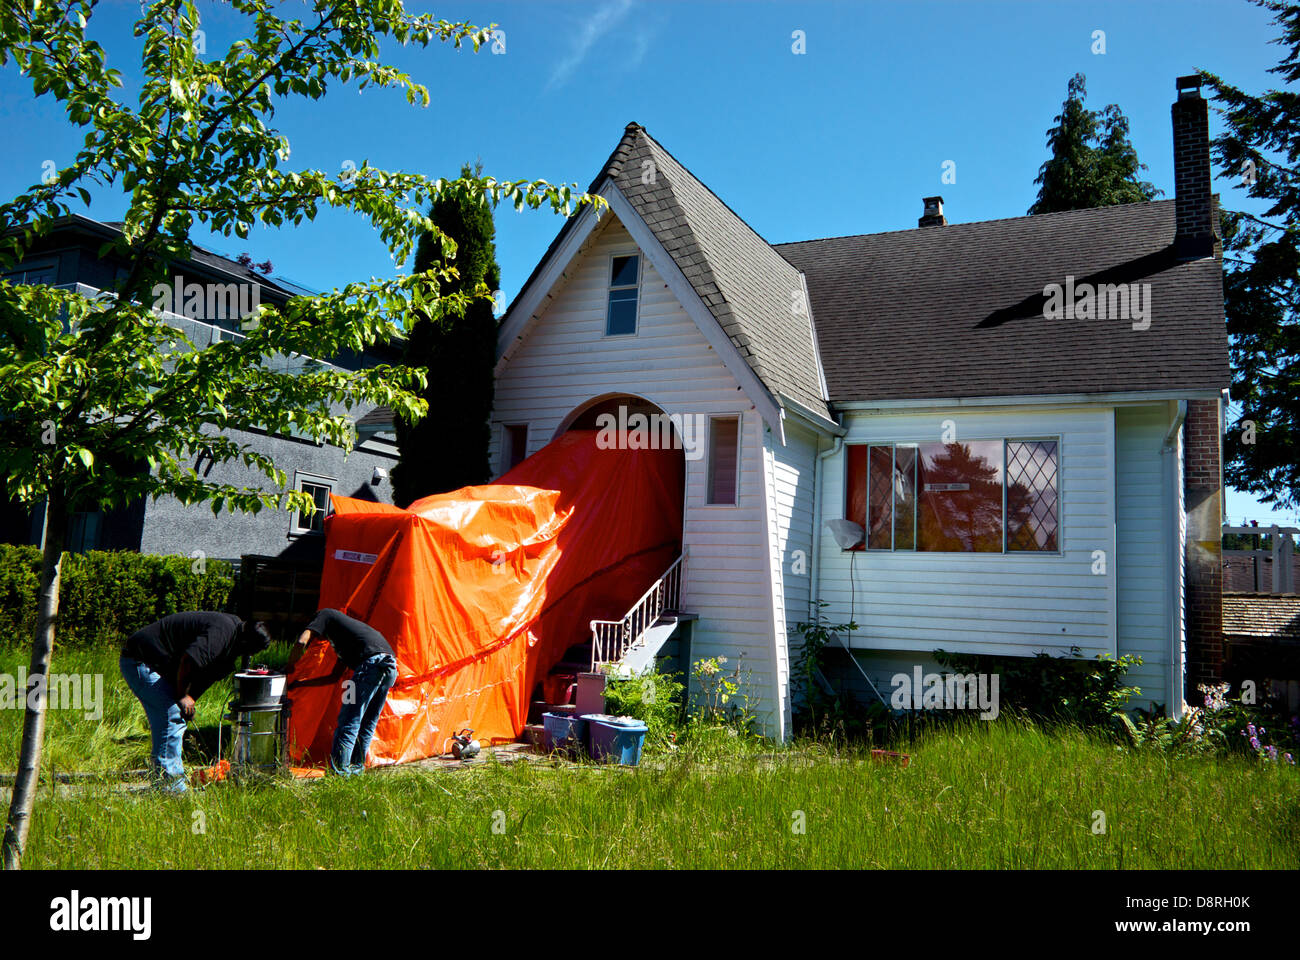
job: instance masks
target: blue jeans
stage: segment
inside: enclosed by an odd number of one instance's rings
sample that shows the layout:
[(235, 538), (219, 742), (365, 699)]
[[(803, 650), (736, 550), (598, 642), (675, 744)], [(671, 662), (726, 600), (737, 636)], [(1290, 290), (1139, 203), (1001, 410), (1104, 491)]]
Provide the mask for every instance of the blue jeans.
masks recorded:
[(127, 684), (143, 705), (151, 730), (151, 754), (154, 776), (161, 779), (172, 791), (183, 792), (187, 789), (182, 762), (182, 746), (186, 723), (178, 705), (172, 684), (149, 666), (130, 657), (122, 656), (119, 662), (120, 671)]
[(391, 655), (379, 654), (365, 660), (353, 671), (351, 697), (345, 687), (344, 700), (339, 714), (330, 757), (330, 768), (335, 774), (349, 775), (363, 773), (368, 749), (389, 691), (397, 679), (396, 659)]

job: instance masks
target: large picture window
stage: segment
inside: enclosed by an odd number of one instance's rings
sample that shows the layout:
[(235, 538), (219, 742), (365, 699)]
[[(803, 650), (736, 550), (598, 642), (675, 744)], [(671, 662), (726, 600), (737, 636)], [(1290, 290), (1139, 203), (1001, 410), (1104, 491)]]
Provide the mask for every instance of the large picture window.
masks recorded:
[(870, 444), (849, 446), (845, 517), (863, 525), (866, 532), (865, 549), (948, 552), (1054, 552), (1059, 550), (1058, 441), (1052, 440), (993, 439), (958, 443)]

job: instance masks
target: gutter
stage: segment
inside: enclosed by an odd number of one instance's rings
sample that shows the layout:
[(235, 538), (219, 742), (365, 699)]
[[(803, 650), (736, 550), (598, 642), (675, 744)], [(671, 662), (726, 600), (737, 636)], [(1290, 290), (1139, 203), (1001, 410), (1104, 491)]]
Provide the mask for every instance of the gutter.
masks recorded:
[(782, 408), (786, 409), (820, 433), (833, 436), (843, 437), (847, 432), (847, 428), (841, 425), (836, 421), (814, 411), (783, 393), (777, 393), (777, 399)]
[(1185, 600), (1179, 574), (1183, 569), (1184, 549), (1182, 526), (1182, 493), (1178, 483), (1179, 474), (1174, 456), (1178, 449), (1178, 437), (1187, 416), (1188, 404), (1187, 399), (1179, 399), (1174, 419), (1163, 440), (1161, 450), (1166, 489), (1169, 493), (1171, 508), (1168, 513), (1174, 535), (1169, 538), (1169, 582), (1167, 612), (1169, 620), (1169, 641), (1170, 661), (1168, 679), (1169, 686), (1166, 711), (1169, 716), (1176, 719), (1185, 713), (1184, 687), (1183, 612)]
[(1191, 399), (1220, 399), (1221, 391), (1208, 389), (1200, 391), (1175, 390), (1159, 391), (1129, 391), (1048, 395), (1018, 395), (994, 397), (921, 398), (865, 401), (832, 401), (835, 410), (857, 412), (891, 412), (899, 410), (957, 407), (975, 407), (1036, 405), (1041, 406), (1093, 404), (1134, 404)]

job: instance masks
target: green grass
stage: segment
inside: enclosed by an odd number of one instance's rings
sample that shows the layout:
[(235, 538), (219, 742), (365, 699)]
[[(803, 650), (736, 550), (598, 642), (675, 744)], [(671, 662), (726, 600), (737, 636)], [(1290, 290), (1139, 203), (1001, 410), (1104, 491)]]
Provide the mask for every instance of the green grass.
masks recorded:
[[(352, 781), (221, 783), (182, 797), (118, 791), (103, 785), (40, 794), (24, 865), (30, 868), (489, 868), (498, 867), (775, 868), (1201, 868), (1298, 869), (1300, 862), (1300, 770), (1237, 758), (1182, 758), (1123, 749), (1071, 729), (1048, 731), (1009, 720), (936, 731), (911, 748), (912, 766), (875, 762), (859, 751), (828, 752), (815, 746), (774, 748), (710, 733), (637, 769), (488, 762), (458, 770), (399, 769), (373, 772)], [(148, 745), (142, 715), (127, 691), (125, 706), (109, 693), (124, 684), (106, 675), (106, 734), (87, 733), (88, 724), (51, 718), (51, 753), (73, 770), (82, 747), (106, 769), (142, 765)], [(17, 725), (7, 717), (0, 724), (0, 748), (8, 764), (17, 755)], [(1106, 833), (1093, 833), (1094, 810), (1106, 814)], [(59, 668), (73, 670), (77, 654), (66, 654)]]
[[(149, 767), (150, 737), (144, 710), (119, 673), (117, 647), (88, 648), (56, 649), (51, 671), (56, 674), (86, 674), (102, 676), (102, 700), (99, 720), (88, 719), (84, 710), (48, 710), (42, 770), (112, 774)], [(216, 727), (232, 695), (232, 680), (228, 677), (210, 687), (198, 701), (196, 715), (185, 738), (185, 761), (188, 766), (208, 763), (208, 751), (215, 749)], [(0, 709), (0, 772), (11, 773), (16, 769), (24, 715), (22, 709)], [(0, 673), (16, 677), (19, 669), (28, 667), (30, 653), (0, 644)], [(261, 662), (280, 665), (287, 657), (288, 645), (276, 645), (257, 658)]]

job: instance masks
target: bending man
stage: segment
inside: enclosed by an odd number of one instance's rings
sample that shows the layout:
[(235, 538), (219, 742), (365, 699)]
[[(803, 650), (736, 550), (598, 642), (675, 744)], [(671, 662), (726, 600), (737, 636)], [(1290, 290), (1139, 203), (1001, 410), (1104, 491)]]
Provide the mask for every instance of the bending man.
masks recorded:
[(367, 753), (388, 693), (397, 679), (397, 665), (393, 650), (382, 634), (367, 624), (335, 609), (326, 608), (319, 611), (300, 636), (289, 661), (291, 666), (297, 661), (313, 637), (322, 637), (332, 644), (339, 663), (329, 676), (313, 680), (295, 682), (292, 686), (336, 683), (347, 667), (353, 671), (353, 689), (344, 691), (330, 756), (330, 768), (334, 773), (346, 776), (364, 772)]
[(123, 645), (119, 665), (123, 677), (144, 708), (151, 729), (153, 774), (169, 789), (179, 793), (186, 790), (182, 760), (182, 745), (186, 722), (194, 718), (197, 699), (215, 682), (233, 671), (240, 657), (264, 650), (271, 639), (264, 624), (257, 622), (246, 623), (231, 614), (198, 611), (172, 614), (132, 634)]

